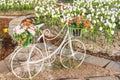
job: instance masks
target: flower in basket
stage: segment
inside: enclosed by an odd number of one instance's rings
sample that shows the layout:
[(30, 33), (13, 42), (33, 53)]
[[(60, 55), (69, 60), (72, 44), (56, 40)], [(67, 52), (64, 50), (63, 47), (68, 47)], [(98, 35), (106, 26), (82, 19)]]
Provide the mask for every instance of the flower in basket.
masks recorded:
[(26, 19), (26, 20), (22, 22), (23, 23), (17, 26), (13, 29), (13, 37), (18, 43), (18, 45), (22, 46), (26, 46), (30, 44), (32, 40), (35, 35), (36, 31), (36, 27), (32, 24), (30, 19)]
[(91, 22), (88, 20), (84, 19), (84, 17), (82, 16), (77, 16), (73, 18), (68, 21), (68, 25), (69, 29), (73, 31), (73, 35), (76, 36), (80, 36), (81, 34), (81, 30), (84, 29), (92, 29)]
[(79, 29), (87, 28), (91, 28), (91, 24), (89, 20), (86, 20), (82, 17), (84, 16), (78, 16), (76, 17), (75, 17), (69, 20), (68, 24), (70, 28), (78, 29), (81, 28)]

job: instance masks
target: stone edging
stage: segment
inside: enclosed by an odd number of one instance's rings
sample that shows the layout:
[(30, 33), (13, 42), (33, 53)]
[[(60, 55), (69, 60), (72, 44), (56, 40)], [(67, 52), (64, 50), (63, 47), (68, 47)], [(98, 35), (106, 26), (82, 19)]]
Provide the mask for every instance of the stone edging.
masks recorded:
[(119, 75), (112, 75), (108, 76), (98, 76), (86, 78), (85, 80), (120, 80), (119, 76), (118, 78)]
[[(85, 59), (84, 62), (89, 63), (100, 66), (106, 69), (111, 69), (115, 71), (120, 71), (120, 62), (117, 62), (110, 60), (98, 57), (90, 55), (87, 54)], [(24, 16), (18, 17), (12, 20), (9, 24), (9, 29), (8, 27), (9, 33), (12, 37), (12, 29), (16, 26), (20, 24), (21, 22), (22, 21), (27, 18), (34, 17), (34, 15), (27, 15), (29, 16)]]
[(116, 62), (111, 60), (98, 57), (90, 55), (87, 54), (85, 59), (84, 62), (96, 65), (100, 66), (106, 69), (109, 69), (120, 72), (120, 62)]
[(18, 16), (0, 16), (0, 18), (16, 18)]

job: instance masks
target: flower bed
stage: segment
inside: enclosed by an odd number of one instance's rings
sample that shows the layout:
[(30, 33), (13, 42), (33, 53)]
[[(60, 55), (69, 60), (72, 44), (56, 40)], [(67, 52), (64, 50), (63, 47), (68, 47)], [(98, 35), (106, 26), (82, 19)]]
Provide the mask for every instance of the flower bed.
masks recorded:
[[(114, 34), (117, 33), (118, 28), (120, 28), (119, 25), (120, 27), (120, 19), (119, 15), (120, 17), (120, 13), (119, 6), (120, 8), (119, 2), (118, 0), (104, 1), (106, 2), (102, 1), (86, 0), (82, 0), (78, 1), (74, 1), (73, 4), (74, 5), (67, 4), (69, 5), (62, 6), (59, 8), (58, 8), (56, 3), (51, 3), (52, 1), (49, 2), (48, 0), (47, 4), (49, 5), (43, 4), (45, 5), (40, 4), (42, 5), (38, 6), (35, 8), (36, 12), (36, 16), (37, 16), (40, 22), (41, 18), (40, 17), (44, 15), (45, 17), (43, 21), (43, 19), (41, 20), (48, 24), (49, 23), (53, 24), (56, 23), (56, 24), (62, 22), (64, 23), (67, 19), (68, 18), (70, 19), (76, 16), (80, 15), (86, 17), (84, 18), (90, 20), (92, 25), (93, 25), (93, 29), (89, 32), (91, 33), (89, 34), (100, 35), (104, 34), (106, 38), (107, 39), (112, 42), (114, 38)], [(82, 32), (85, 33), (85, 32), (86, 31)], [(61, 21), (58, 20), (60, 19)], [(86, 32), (88, 32), (87, 30)], [(44, 1), (43, 2), (44, 4)]]
[(34, 7), (38, 4), (38, 0), (0, 0), (0, 9), (1, 11), (5, 11), (5, 12), (9, 10), (14, 10), (12, 11), (19, 10), (30, 10), (34, 9)]
[[(35, 7), (35, 11), (36, 11), (35, 15), (36, 15), (38, 23), (39, 22), (43, 22), (48, 26), (58, 25), (58, 27), (65, 26), (70, 23), (68, 22), (73, 18), (77, 16), (83, 16), (85, 19), (86, 20), (90, 21), (91, 27), (92, 25), (91, 29), (83, 28), (82, 29), (82, 36), (81, 40), (87, 45), (89, 45), (86, 47), (90, 49), (88, 50), (95, 50), (95, 53), (101, 51), (102, 49), (102, 53), (106, 53), (106, 50), (110, 55), (115, 52), (110, 50), (114, 50), (117, 46), (118, 49), (120, 47), (119, 44), (120, 39), (119, 35), (120, 23), (120, 12), (119, 8), (120, 8), (119, 0), (109, 0), (105, 1), (91, 0), (74, 0), (73, 4), (69, 4), (69, 3), (65, 5), (61, 4), (63, 6), (57, 6), (56, 2), (54, 0), (48, 1), (46, 2), (44, 1), (40, 2), (45, 4), (41, 4), (40, 5)], [(78, 26), (74, 24), (76, 28)], [(119, 52), (119, 49), (116, 50)], [(100, 43), (101, 41), (102, 39), (102, 43)], [(101, 46), (102, 44), (102, 48)], [(97, 51), (96, 49), (97, 47)], [(90, 44), (87, 44), (88, 43)], [(101, 50), (98, 50), (99, 49)]]

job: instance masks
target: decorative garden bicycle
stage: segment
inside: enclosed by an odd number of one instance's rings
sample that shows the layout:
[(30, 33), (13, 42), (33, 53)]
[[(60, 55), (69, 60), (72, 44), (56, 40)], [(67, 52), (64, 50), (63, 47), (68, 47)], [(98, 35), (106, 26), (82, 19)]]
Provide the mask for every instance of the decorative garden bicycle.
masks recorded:
[[(11, 58), (11, 69), (14, 75), (19, 78), (22, 79), (27, 79), (27, 78), (31, 79), (41, 72), (44, 69), (45, 65), (49, 66), (59, 57), (61, 63), (65, 68), (78, 67), (82, 64), (85, 58), (86, 53), (86, 49), (83, 42), (82, 42), (74, 37), (75, 35), (80, 36), (82, 31), (74, 28), (70, 28), (69, 29), (68, 24), (66, 24), (57, 35), (53, 38), (47, 38), (45, 35), (46, 33), (49, 34), (52, 32), (48, 29), (43, 30), (45, 31), (41, 31), (41, 34), (37, 40), (37, 43), (41, 38), (43, 41), (42, 46), (39, 45), (42, 45), (38, 43), (32, 44), (26, 47), (18, 46), (14, 51)], [(66, 31), (64, 37), (61, 39), (63, 39), (58, 47), (54, 46), (47, 46), (47, 41), (51, 41), (59, 37), (66, 29)], [(41, 27), (45, 24), (41, 24), (40, 27)], [(74, 62), (77, 61), (77, 63)]]

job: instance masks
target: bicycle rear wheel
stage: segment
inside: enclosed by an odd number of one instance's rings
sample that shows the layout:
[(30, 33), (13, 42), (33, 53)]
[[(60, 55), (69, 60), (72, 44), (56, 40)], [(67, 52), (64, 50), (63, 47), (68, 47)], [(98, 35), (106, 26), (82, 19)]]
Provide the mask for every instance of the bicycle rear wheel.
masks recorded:
[(11, 67), (13, 74), (17, 77), (21, 79), (29, 79), (27, 78), (31, 79), (37, 75), (41, 70), (42, 72), (43, 64), (44, 66), (44, 61), (39, 62), (34, 64), (35, 63), (30, 64), (31, 61), (36, 61), (43, 58), (43, 55), (41, 51), (34, 45), (30, 46), (24, 48), (22, 47), (17, 50), (12, 57), (11, 62)]

